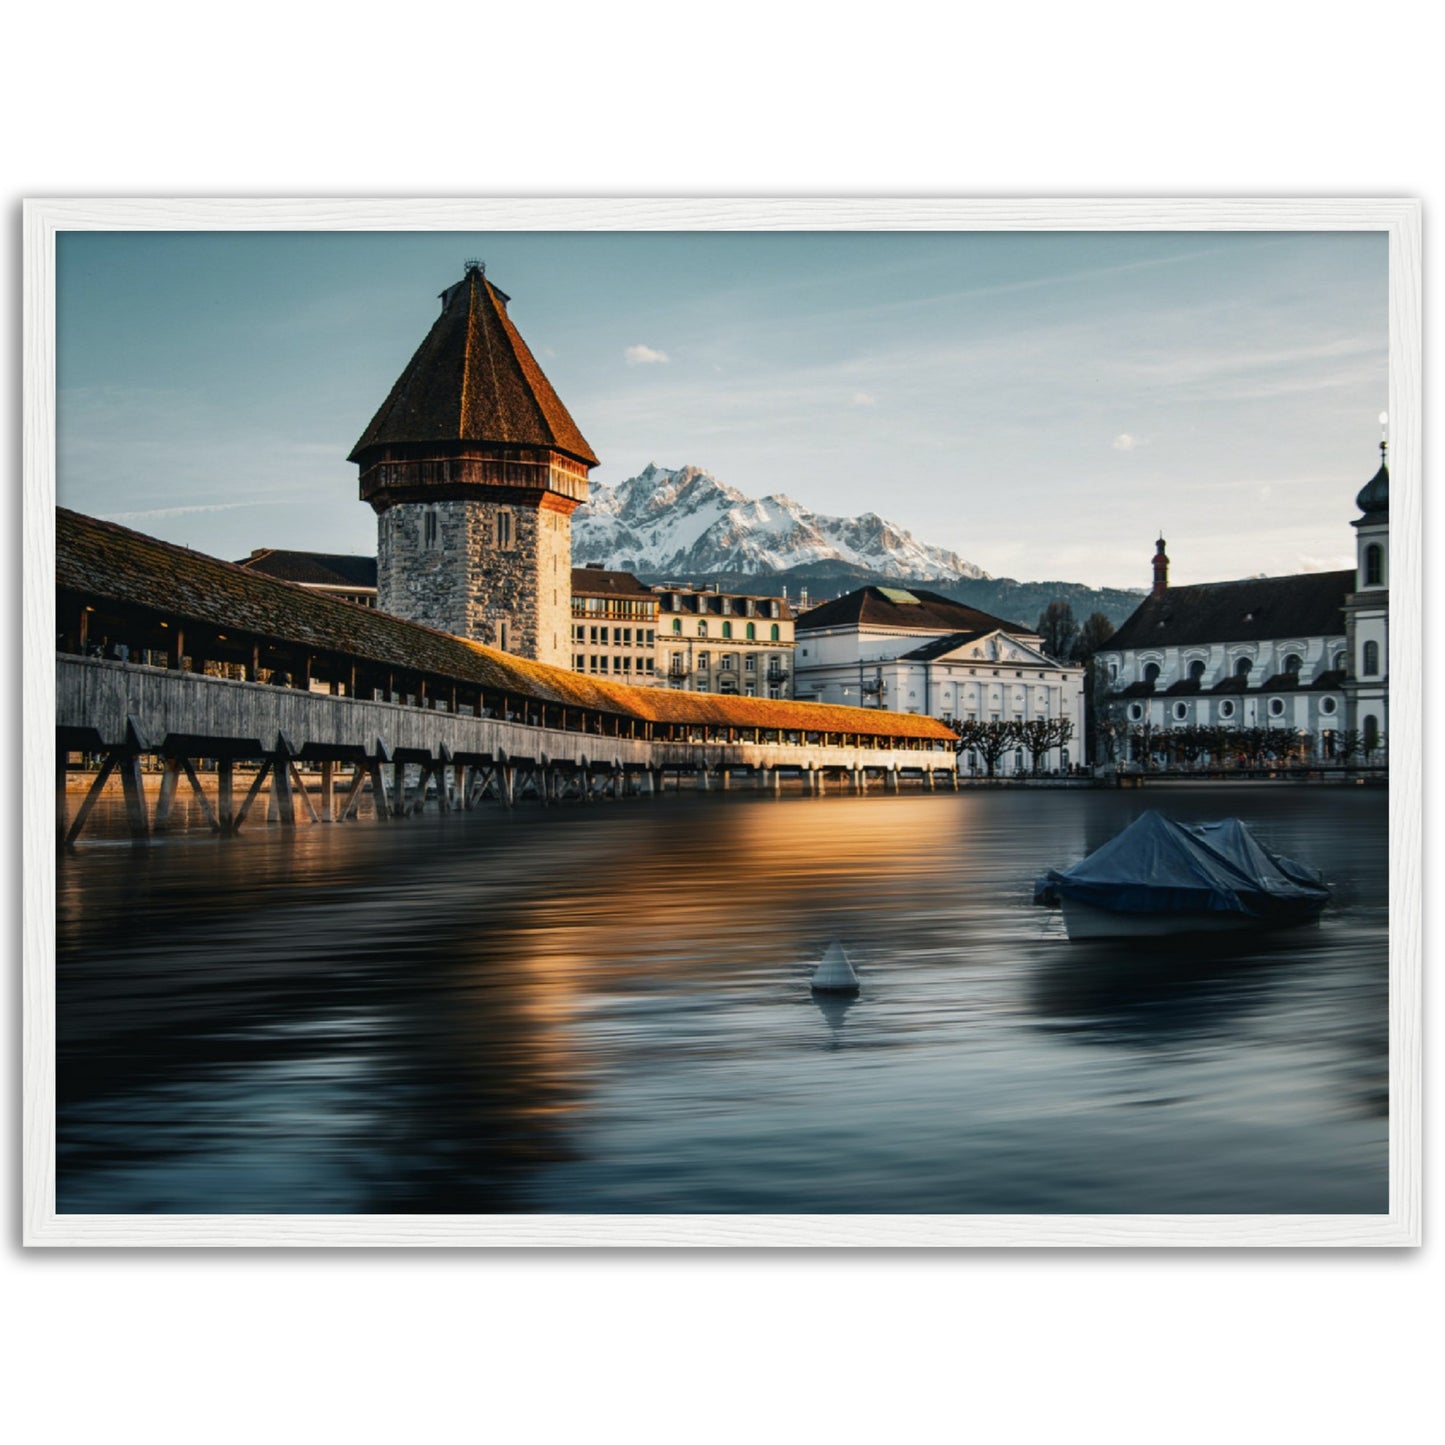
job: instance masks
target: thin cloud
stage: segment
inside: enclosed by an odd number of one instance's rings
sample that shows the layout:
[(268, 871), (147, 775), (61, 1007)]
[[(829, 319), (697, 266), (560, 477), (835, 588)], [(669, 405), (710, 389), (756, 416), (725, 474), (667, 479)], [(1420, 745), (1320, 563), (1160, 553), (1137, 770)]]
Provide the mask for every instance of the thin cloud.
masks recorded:
[(624, 354), (627, 365), (656, 364), (664, 364), (669, 362), (670, 358), (665, 352), (648, 346), (643, 343), (626, 347)]
[(1132, 451), (1140, 445), (1140, 439), (1126, 432), (1116, 436), (1112, 443), (1114, 449), (1120, 451)]
[(849, 405), (855, 408), (871, 408), (877, 406), (877, 397), (864, 391), (857, 391), (852, 395)]
[(206, 514), (262, 507), (304, 505), (304, 499), (267, 499), (260, 500), (209, 504), (199, 504), (106, 513), (103, 519), (122, 524), (193, 515)]

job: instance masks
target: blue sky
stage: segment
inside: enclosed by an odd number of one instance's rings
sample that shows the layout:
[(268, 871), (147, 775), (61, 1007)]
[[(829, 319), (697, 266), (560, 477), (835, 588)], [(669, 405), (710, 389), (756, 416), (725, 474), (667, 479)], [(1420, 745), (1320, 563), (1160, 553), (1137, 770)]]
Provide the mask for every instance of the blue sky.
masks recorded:
[(1176, 583), (1351, 565), (1353, 496), (1377, 466), (1378, 416), (1387, 404), (1386, 238), (1362, 233), (69, 233), (58, 239), (58, 499), (61, 504), (227, 558), (261, 546), (372, 553), (376, 529), (346, 455), (437, 314), (437, 295), (476, 256), (511, 299), (510, 313), (602, 462), (593, 477), (615, 483), (647, 465), (698, 465), (754, 497), (781, 491), (816, 510), (845, 516), (871, 510), (1001, 576), (1147, 587), (1154, 537), (1164, 529)]

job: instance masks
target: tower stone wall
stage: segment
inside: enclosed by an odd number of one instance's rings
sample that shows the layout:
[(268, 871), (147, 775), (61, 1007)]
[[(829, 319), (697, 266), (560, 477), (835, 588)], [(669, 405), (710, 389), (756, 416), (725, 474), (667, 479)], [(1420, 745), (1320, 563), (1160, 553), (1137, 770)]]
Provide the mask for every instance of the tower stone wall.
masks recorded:
[(430, 502), (397, 502), (378, 515), (378, 608), (390, 614), (555, 666), (569, 665), (571, 520), (569, 512), (536, 503), (465, 498)]
[(393, 615), (564, 669), (571, 663), (571, 514), (587, 495), (587, 475), (596, 459), (506, 313), (507, 298), (472, 264), (462, 281), (442, 292), (442, 312), (350, 456), (361, 467), (360, 492), (378, 516), (378, 608)]

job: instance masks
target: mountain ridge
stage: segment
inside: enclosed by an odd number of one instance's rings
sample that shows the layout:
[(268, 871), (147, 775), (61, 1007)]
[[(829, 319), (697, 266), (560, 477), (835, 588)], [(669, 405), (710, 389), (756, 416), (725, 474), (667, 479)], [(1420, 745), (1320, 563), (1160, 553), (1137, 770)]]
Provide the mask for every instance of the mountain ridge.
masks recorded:
[(1099, 588), (1062, 581), (1026, 582), (992, 575), (957, 554), (919, 542), (911, 534), (871, 512), (855, 518), (830, 517), (809, 510), (781, 492), (756, 500), (695, 465), (670, 470), (651, 463), (638, 474), (613, 485), (593, 481), (591, 499), (573, 515), (573, 558), (577, 567), (590, 563), (633, 573), (650, 585), (678, 583), (738, 593), (785, 592), (796, 608), (805, 588), (811, 604), (866, 585), (913, 586), (935, 591), (1030, 629), (1051, 601), (1067, 601), (1080, 622), (1098, 610), (1118, 627), (1137, 607), (1146, 589)]

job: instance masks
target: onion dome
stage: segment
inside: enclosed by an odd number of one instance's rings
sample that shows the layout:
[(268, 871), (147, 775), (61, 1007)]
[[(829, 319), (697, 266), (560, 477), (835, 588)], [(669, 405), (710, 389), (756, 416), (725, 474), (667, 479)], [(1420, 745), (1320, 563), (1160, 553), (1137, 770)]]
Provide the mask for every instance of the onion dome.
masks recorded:
[(1356, 505), (1365, 516), (1387, 516), (1389, 509), (1389, 475), (1387, 466), (1384, 460), (1384, 448), (1382, 444), (1382, 459), (1380, 467), (1374, 476), (1358, 494), (1356, 500)]

